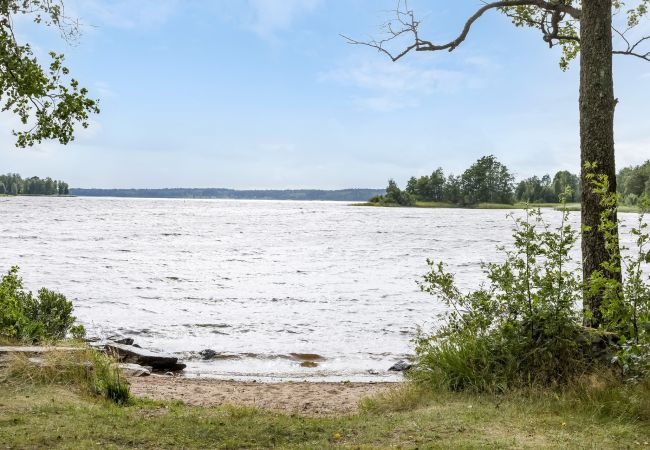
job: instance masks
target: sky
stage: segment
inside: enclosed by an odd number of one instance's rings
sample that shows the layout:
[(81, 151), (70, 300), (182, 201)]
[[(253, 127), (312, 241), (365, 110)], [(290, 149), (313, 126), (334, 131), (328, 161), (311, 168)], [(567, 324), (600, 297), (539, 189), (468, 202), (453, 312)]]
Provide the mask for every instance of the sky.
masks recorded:
[[(473, 28), (466, 42), (453, 52), (419, 52), (394, 63), (371, 48), (347, 44), (340, 33), (362, 40), (381, 36), (380, 27), (389, 17), (396, 0), (65, 0), (67, 14), (80, 19), (83, 35), (70, 46), (53, 30), (38, 29), (24, 20), (17, 21), (18, 40), (32, 43), (38, 57), (51, 50), (64, 53), (72, 75), (100, 101), (101, 114), (92, 117), (90, 128), (79, 131), (76, 140), (66, 147), (50, 141), (29, 149), (15, 149), (11, 130), (19, 124), (9, 113), (0, 114), (0, 172), (16, 172), (26, 176), (49, 176), (67, 181), (72, 187), (97, 188), (214, 187), (252, 189), (384, 187), (390, 177), (403, 185), (410, 176), (428, 174), (438, 167), (457, 175), (482, 155), (493, 154), (519, 178), (565, 170), (579, 171), (578, 98), (578, 66), (576, 61), (566, 73), (559, 70), (559, 49), (549, 49), (535, 30), (515, 28), (506, 17), (494, 12), (483, 17)], [(615, 129), (618, 167), (641, 163), (650, 157), (650, 63), (623, 56), (615, 57), (615, 87), (618, 100)], [(466, 19), (482, 4), (477, 0), (413, 0), (408, 4), (423, 20), (423, 33), (432, 40), (446, 42), (456, 37)]]

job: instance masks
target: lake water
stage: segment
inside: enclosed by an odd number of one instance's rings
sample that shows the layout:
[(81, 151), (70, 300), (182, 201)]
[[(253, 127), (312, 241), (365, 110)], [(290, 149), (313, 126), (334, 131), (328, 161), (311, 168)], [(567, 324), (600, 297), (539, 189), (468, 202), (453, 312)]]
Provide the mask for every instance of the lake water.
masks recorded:
[[(399, 378), (385, 369), (409, 354), (417, 327), (431, 328), (445, 308), (439, 301), (419, 291), (416, 281), (427, 271), (426, 258), (445, 261), (463, 288), (475, 287), (482, 279), (479, 262), (496, 260), (495, 246), (509, 243), (512, 221), (505, 210), (417, 209), (354, 207), (334, 202), (240, 201), (212, 200), (17, 197), (0, 199), (0, 270), (6, 272), (12, 264), (19, 265), (27, 288), (35, 290), (43, 286), (62, 292), (74, 301), (76, 314), (91, 336), (123, 335), (133, 337), (142, 347), (177, 353), (188, 363), (187, 374), (228, 378), (336, 380), (386, 380)], [(321, 355), (316, 367), (303, 367), (300, 353)], [(219, 352), (219, 358), (204, 362), (196, 353), (209, 348)], [(551, 222), (559, 220), (558, 212), (546, 213)], [(623, 215), (623, 220), (631, 224), (637, 215)], [(580, 214), (572, 213), (572, 221), (577, 224)]]

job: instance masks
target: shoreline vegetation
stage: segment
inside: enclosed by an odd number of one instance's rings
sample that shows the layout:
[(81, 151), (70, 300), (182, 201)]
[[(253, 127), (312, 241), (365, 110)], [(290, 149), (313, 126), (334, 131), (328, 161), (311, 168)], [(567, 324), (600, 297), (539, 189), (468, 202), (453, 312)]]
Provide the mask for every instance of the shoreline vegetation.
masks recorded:
[[(411, 207), (430, 208), (510, 209), (524, 209), (528, 207), (561, 209), (564, 202), (570, 211), (579, 211), (582, 187), (579, 177), (565, 170), (558, 171), (553, 177), (547, 174), (541, 177), (533, 176), (515, 183), (515, 178), (506, 166), (501, 163), (492, 154), (480, 158), (459, 176), (450, 175), (446, 176), (442, 168), (435, 169), (430, 176), (410, 177), (405, 188), (401, 189), (394, 180), (390, 179), (384, 193), (370, 198), (367, 202), (357, 203), (353, 206)], [(644, 205), (650, 200), (650, 160), (639, 166), (622, 168), (617, 176), (617, 202), (619, 206), (619, 212), (640, 212), (639, 206)]]
[[(523, 210), (530, 208), (553, 209), (557, 211), (561, 211), (565, 208), (569, 211), (574, 212), (578, 212), (582, 209), (580, 203), (571, 203), (564, 205), (561, 203), (528, 203), (518, 202), (510, 204), (498, 203), (481, 203), (473, 205), (462, 206), (447, 202), (429, 202), (417, 201), (412, 205), (384, 204), (365, 202), (349, 204), (350, 206), (373, 207), (406, 208), (443, 209), (497, 209), (510, 210), (514, 209)], [(623, 205), (619, 205), (618, 212), (623, 213), (640, 213), (642, 209), (637, 206)]]

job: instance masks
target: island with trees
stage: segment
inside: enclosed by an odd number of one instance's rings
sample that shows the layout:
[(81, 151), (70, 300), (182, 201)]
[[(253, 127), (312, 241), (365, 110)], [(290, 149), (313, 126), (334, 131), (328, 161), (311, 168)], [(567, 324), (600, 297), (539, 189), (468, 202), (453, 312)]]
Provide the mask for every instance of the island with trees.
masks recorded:
[(9, 195), (13, 196), (24, 195), (70, 195), (68, 183), (60, 180), (54, 180), (50, 177), (44, 178), (40, 178), (36, 176), (28, 178), (23, 178), (18, 174), (10, 173), (5, 175), (0, 175), (0, 195)]

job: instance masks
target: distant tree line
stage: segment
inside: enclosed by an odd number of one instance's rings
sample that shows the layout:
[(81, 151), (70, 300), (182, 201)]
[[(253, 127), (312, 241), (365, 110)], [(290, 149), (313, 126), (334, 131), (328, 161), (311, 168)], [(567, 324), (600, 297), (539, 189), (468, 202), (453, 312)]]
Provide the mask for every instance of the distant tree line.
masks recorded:
[(540, 177), (534, 176), (521, 181), (515, 186), (514, 177), (507, 167), (498, 161), (492, 154), (480, 158), (459, 176), (445, 176), (442, 168), (438, 168), (430, 176), (410, 177), (405, 189), (401, 190), (393, 179), (389, 180), (385, 194), (371, 198), (370, 203), (389, 205), (411, 206), (418, 202), (443, 202), (463, 206), (468, 206), (483, 203), (511, 204), (515, 202), (546, 203), (558, 202), (560, 196), (568, 187), (572, 193), (566, 199), (570, 202), (579, 201), (580, 195), (579, 177), (567, 171), (557, 172), (553, 178), (548, 175)]
[(67, 183), (59, 180), (54, 180), (49, 177), (43, 179), (38, 177), (33, 177), (24, 179), (18, 174), (11, 174), (0, 175), (0, 195), (69, 195), (69, 187)]
[(628, 205), (636, 205), (643, 201), (650, 201), (650, 159), (643, 164), (638, 166), (632, 166), (621, 169), (617, 176), (617, 188), (623, 202)]
[(580, 202), (581, 190), (580, 180), (578, 176), (565, 170), (557, 172), (551, 180), (550, 175), (545, 175), (540, 178), (535, 176), (526, 179), (519, 182), (514, 192), (515, 200), (519, 202), (542, 203), (554, 203), (559, 201), (561, 195), (569, 188), (570, 192), (566, 199), (567, 202)]
[(237, 190), (222, 188), (174, 188), (152, 189), (86, 189), (74, 188), (69, 191), (78, 196), (148, 198), (187, 198), (210, 199), (249, 199), (272, 200), (298, 200), (340, 201), (361, 202), (366, 201), (370, 198), (383, 192), (379, 189), (357, 189), (323, 190), (308, 189), (296, 190)]

